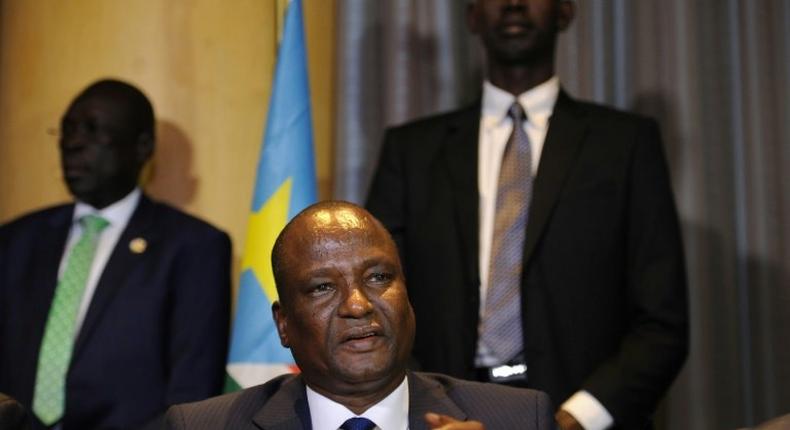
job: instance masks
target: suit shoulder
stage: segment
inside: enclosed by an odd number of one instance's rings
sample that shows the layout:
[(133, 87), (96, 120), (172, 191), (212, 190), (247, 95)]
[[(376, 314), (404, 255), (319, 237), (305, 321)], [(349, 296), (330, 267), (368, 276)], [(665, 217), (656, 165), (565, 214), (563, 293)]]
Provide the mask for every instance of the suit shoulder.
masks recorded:
[(223, 236), (227, 237), (227, 233), (207, 221), (185, 212), (166, 203), (161, 201), (151, 200), (155, 214), (156, 222), (161, 224), (171, 232), (175, 233), (181, 231), (187, 232), (191, 235), (206, 236)]
[(399, 144), (411, 144), (422, 145), (426, 142), (431, 141), (432, 133), (443, 133), (449, 128), (456, 127), (471, 121), (479, 121), (480, 109), (479, 102), (460, 109), (437, 114), (421, 118), (385, 129), (385, 141), (389, 140), (398, 141)]
[(510, 398), (521, 400), (526, 399), (530, 401), (540, 398), (548, 398), (546, 393), (537, 390), (521, 388), (516, 388), (504, 385), (465, 380), (452, 377), (447, 375), (432, 373), (418, 373), (418, 374), (441, 385), (448, 394), (456, 394), (467, 393), (475, 395), (500, 397), (505, 399)]
[(13, 234), (13, 232), (25, 232), (31, 229), (38, 229), (44, 223), (48, 223), (59, 218), (67, 219), (70, 214), (74, 204), (58, 204), (33, 211), (19, 216), (8, 221), (7, 223), (0, 225), (0, 234)]
[(496, 384), (485, 383), (462, 380), (439, 374), (420, 374), (414, 374), (429, 381), (428, 385), (434, 384), (433, 388), (443, 393), (456, 404), (468, 419), (482, 422), (487, 428), (496, 429), (502, 428), (539, 429), (549, 429), (554, 428), (553, 409), (547, 394), (536, 390), (510, 387)]
[(589, 116), (592, 119), (593, 123), (597, 123), (609, 125), (611, 124), (623, 126), (655, 126), (656, 122), (653, 118), (632, 112), (627, 111), (613, 107), (588, 101), (577, 100), (573, 99), (573, 102), (578, 110)]
[(460, 119), (465, 119), (469, 117), (479, 117), (480, 111), (480, 102), (475, 103), (455, 110), (438, 113), (423, 117), (394, 126), (388, 128), (388, 130), (397, 131), (406, 131), (415, 129), (420, 130), (440, 126), (444, 126), (449, 123), (452, 123)]
[(444, 128), (449, 124), (453, 124), (459, 121), (463, 121), (479, 118), (480, 112), (480, 105), (479, 102), (459, 109), (435, 114), (413, 120), (399, 125), (393, 126), (388, 128), (386, 132), (401, 133), (418, 132), (423, 133), (426, 129), (439, 128)]
[(166, 418), (168, 428), (241, 428), (243, 423), (249, 423), (252, 416), (265, 405), (272, 396), (277, 393), (282, 385), (294, 379), (294, 375), (281, 375), (261, 385), (195, 402), (181, 404), (172, 407), (168, 410)]

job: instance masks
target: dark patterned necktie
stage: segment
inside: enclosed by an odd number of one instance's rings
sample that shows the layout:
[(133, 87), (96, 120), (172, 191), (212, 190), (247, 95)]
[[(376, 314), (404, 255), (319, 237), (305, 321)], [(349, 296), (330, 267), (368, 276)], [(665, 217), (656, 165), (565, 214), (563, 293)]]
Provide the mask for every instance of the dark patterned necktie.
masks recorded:
[(509, 111), (509, 115), (513, 121), (513, 131), (507, 143), (502, 159), (498, 180), (488, 286), (483, 317), (482, 341), (502, 363), (506, 363), (523, 351), (520, 287), (521, 281), (523, 249), (528, 210), (532, 190), (531, 159), (531, 149), (529, 140), (524, 130), (525, 113), (519, 102), (514, 102)]
[(360, 417), (352, 418), (347, 420), (341, 425), (340, 430), (371, 430), (375, 428), (376, 424), (369, 419)]

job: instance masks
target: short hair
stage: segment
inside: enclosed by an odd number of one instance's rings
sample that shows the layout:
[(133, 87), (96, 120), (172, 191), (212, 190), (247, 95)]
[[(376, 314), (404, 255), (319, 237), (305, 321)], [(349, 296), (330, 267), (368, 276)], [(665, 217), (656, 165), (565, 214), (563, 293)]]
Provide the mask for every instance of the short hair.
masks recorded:
[(127, 82), (115, 79), (107, 78), (96, 81), (87, 87), (75, 98), (74, 102), (87, 97), (97, 95), (108, 95), (116, 97), (125, 103), (129, 110), (133, 120), (136, 133), (146, 133), (150, 135), (153, 140), (155, 137), (155, 117), (153, 107), (147, 96), (139, 89), (133, 85)]

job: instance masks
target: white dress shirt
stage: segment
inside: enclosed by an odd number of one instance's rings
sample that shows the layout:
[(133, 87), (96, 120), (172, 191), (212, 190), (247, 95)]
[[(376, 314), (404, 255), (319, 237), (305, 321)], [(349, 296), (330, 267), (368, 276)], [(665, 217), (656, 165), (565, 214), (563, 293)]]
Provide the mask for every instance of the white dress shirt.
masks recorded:
[[(493, 233), (499, 171), (505, 147), (513, 129), (513, 123), (508, 114), (510, 106), (516, 101), (520, 103), (526, 114), (526, 121), (522, 124), (529, 139), (532, 157), (532, 176), (536, 175), (551, 116), (559, 94), (560, 86), (559, 79), (555, 76), (543, 83), (517, 96), (495, 86), (489, 81), (484, 81), (478, 147), (479, 231), (480, 315), (481, 327), (487, 289)], [(573, 415), (586, 430), (603, 430), (614, 424), (611, 415), (597, 399), (584, 390), (579, 390), (560, 407)], [(476, 356), (476, 366), (489, 367), (502, 364), (487, 349), (484, 344), (479, 341)]]
[(108, 226), (104, 228), (100, 234), (89, 274), (78, 312), (75, 330), (75, 337), (79, 332), (102, 273), (119, 239), (138, 204), (141, 196), (140, 188), (136, 188), (122, 199), (100, 210), (93, 207), (83, 202), (76, 203), (71, 226), (63, 255), (59, 266), (58, 279), (63, 275), (69, 254), (81, 237), (83, 228), (79, 221), (84, 215), (98, 215), (109, 222)]
[(376, 429), (383, 430), (408, 430), (409, 395), (407, 378), (404, 376), (403, 382), (392, 392), (386, 397), (360, 415), (355, 414), (344, 406), (318, 393), (307, 386), (306, 391), (313, 430), (338, 430), (343, 423), (350, 418), (359, 417), (367, 418), (376, 424)]

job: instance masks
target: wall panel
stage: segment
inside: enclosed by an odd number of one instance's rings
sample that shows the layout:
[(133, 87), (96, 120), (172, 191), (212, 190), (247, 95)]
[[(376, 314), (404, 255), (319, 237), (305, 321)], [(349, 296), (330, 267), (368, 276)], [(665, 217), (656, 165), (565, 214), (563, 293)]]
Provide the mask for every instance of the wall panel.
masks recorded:
[[(146, 188), (154, 195), (213, 222), (232, 234), (237, 257), (243, 246), (253, 184), (270, 91), (277, 41), (277, 1), (237, 0), (226, 2), (203, 0), (164, 1), (144, 0), (129, 2), (98, 0), (0, 0), (0, 223), (36, 208), (69, 199), (60, 179), (55, 135), (60, 117), (73, 96), (90, 82), (102, 77), (118, 77), (140, 86), (151, 98), (157, 114), (158, 148), (153, 162), (146, 174)], [(309, 59), (318, 173), (322, 197), (329, 197), (331, 164), (334, 51), (334, 0), (305, 0), (305, 20)]]

